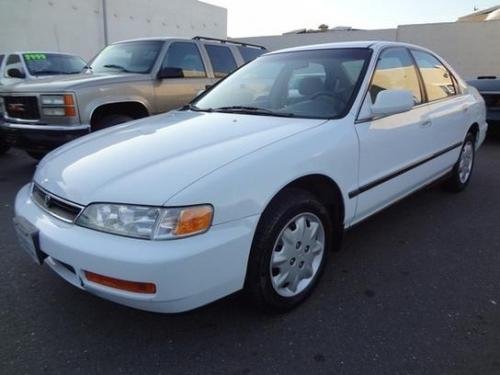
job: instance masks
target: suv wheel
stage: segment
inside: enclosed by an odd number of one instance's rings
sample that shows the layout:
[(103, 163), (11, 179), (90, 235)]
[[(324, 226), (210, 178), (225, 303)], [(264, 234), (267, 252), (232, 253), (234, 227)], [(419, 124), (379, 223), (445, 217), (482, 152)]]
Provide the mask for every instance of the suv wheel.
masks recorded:
[(338, 232), (333, 228), (338, 223), (333, 223), (326, 207), (308, 192), (297, 189), (290, 189), (281, 194), (264, 213), (258, 226), (254, 239), (250, 255), (245, 286), (245, 290), (255, 304), (266, 310), (277, 312), (284, 312), (290, 310), (308, 297), (316, 285), (325, 266), (328, 254), (332, 244), (332, 234)]
[(120, 124), (134, 120), (135, 119), (127, 115), (113, 114), (112, 115), (108, 115), (103, 117), (96, 121), (96, 122), (92, 127), (92, 131), (95, 131), (110, 127), (116, 125)]

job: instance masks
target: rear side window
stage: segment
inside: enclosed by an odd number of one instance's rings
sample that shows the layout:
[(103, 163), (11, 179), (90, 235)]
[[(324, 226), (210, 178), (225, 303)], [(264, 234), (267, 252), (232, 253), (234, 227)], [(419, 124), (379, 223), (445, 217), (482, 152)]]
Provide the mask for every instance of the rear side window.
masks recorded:
[(183, 76), (185, 78), (199, 78), (206, 77), (206, 71), (200, 53), (196, 44), (188, 42), (175, 42), (170, 45), (165, 59), (162, 65), (162, 68), (173, 68), (182, 70)]
[(422, 103), (422, 96), (417, 71), (412, 58), (409, 52), (406, 48), (391, 48), (382, 52), (375, 71), (370, 89), (371, 98), (373, 103), (375, 102), (379, 92), (390, 89), (407, 90), (411, 91), (416, 105)]
[(265, 50), (258, 48), (239, 46), (238, 49), (242, 57), (245, 62), (246, 63), (251, 61), (262, 55), (262, 54), (266, 52)]
[(221, 78), (226, 76), (230, 73), (235, 70), (237, 66), (234, 58), (232, 54), (230, 49), (226, 47), (213, 45), (205, 45), (207, 52), (213, 68), (215, 77), (217, 78)]
[(422, 75), (428, 98), (429, 101), (433, 101), (449, 97), (458, 94), (451, 74), (441, 62), (434, 56), (426, 52), (413, 50), (412, 52), (415, 58), (418, 67)]

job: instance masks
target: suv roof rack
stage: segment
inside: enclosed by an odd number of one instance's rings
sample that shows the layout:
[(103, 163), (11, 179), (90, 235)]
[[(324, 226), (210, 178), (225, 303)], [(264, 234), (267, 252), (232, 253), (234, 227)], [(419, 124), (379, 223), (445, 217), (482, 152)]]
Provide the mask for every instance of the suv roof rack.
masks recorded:
[(208, 41), (213, 41), (218, 42), (224, 44), (230, 44), (239, 45), (247, 47), (260, 48), (258, 49), (266, 50), (266, 48), (265, 47), (260, 45), (243, 42), (241, 42), (234, 40), (230, 40), (222, 39), (207, 37), (200, 36), (196, 36), (191, 39), (195, 40)]

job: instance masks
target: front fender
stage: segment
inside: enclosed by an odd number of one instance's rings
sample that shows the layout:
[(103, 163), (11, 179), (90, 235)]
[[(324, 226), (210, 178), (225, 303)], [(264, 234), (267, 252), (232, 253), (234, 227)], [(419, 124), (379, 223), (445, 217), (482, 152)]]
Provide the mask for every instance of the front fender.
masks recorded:
[(275, 195), (291, 182), (305, 176), (316, 174), (323, 175), (333, 180), (339, 187), (344, 200), (345, 210), (345, 224), (350, 223), (355, 212), (356, 199), (348, 198), (348, 192), (356, 188), (359, 151), (354, 126), (346, 120), (329, 121), (319, 126), (267, 146), (228, 164), (201, 178), (175, 195), (166, 202), (165, 206), (176, 206), (209, 203), (215, 207), (214, 218), (214, 225), (256, 215), (260, 215)]

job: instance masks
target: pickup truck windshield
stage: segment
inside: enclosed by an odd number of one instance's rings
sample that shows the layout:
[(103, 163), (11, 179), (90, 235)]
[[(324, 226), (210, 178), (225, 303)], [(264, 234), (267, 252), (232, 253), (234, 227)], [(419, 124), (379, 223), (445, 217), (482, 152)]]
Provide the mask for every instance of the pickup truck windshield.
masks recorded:
[(350, 49), (330, 49), (289, 52), (266, 55), (258, 58), (226, 78), (190, 106), (194, 110), (216, 112), (246, 113), (260, 115), (331, 119), (342, 117), (347, 113), (356, 94), (369, 62), (372, 50), (364, 48), (352, 48)]
[(138, 42), (125, 42), (108, 46), (97, 55), (91, 64), (92, 71), (98, 73), (109, 72), (140, 73), (149, 73), (153, 66), (163, 45), (162, 41), (140, 41)]
[(25, 53), (23, 56), (25, 63), (30, 74), (34, 76), (68, 74), (77, 74), (82, 71), (86, 64), (84, 60), (77, 56), (48, 53)]

